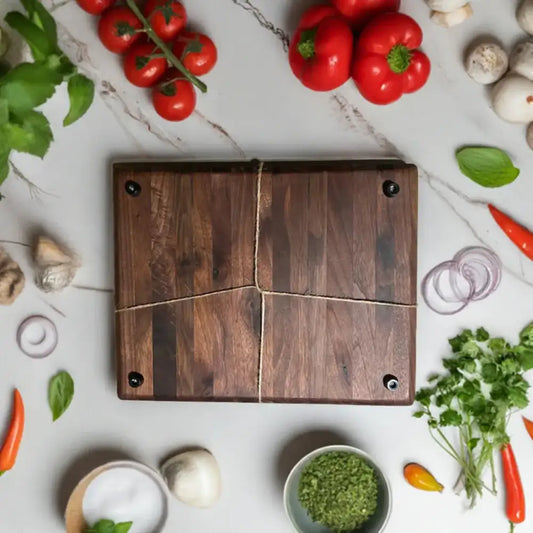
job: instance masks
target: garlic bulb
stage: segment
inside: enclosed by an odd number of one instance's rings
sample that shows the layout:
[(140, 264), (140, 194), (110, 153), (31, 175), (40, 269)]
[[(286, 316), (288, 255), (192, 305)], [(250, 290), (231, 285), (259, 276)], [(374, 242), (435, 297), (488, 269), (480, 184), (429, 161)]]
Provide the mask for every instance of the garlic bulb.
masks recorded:
[(3, 248), (0, 248), (0, 305), (9, 305), (13, 303), (23, 289), (25, 284), (25, 277), (18, 264), (14, 261), (11, 258)]
[(77, 256), (69, 250), (63, 248), (51, 239), (47, 237), (42, 236), (38, 238), (34, 251), (34, 257), (36, 265), (36, 285), (45, 292), (56, 292), (61, 290), (68, 286), (72, 281), (80, 265), (80, 262)]
[(201, 508), (206, 508), (215, 504), (221, 496), (221, 476), (218, 464), (213, 455), (208, 450), (195, 450), (178, 454), (165, 462), (160, 470), (172, 494), (179, 500), (188, 505)]

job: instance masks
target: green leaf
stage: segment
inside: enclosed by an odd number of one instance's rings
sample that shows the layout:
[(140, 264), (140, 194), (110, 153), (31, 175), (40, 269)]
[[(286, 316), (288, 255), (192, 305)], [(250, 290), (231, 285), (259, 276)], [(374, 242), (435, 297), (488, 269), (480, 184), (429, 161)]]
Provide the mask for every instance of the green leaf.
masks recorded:
[(417, 411), (411, 415), (415, 418), (419, 418), (423, 417), (426, 413), (425, 411)]
[(439, 420), (440, 425), (445, 426), (457, 426), (461, 425), (462, 421), (462, 416), (456, 410), (448, 409), (442, 413)]
[(476, 363), (475, 361), (472, 357), (466, 356), (458, 358), (458, 365), (460, 369), (466, 372), (470, 373), (474, 373), (476, 370)]
[(43, 65), (32, 63), (21, 63), (7, 73), (4, 77), (0, 79), (0, 97), (6, 99), (8, 102), (10, 109), (16, 113), (22, 114), (42, 104), (54, 94), (56, 85), (60, 84), (62, 80), (62, 76)]
[(513, 404), (515, 406), (520, 409), (527, 407), (529, 403), (526, 392), (524, 392), (521, 388), (517, 387), (512, 387), (514, 388), (509, 389), (509, 398)]
[(8, 144), (11, 148), (20, 152), (25, 152), (43, 158), (48, 150), (53, 137), (48, 120), (42, 113), (35, 111), (30, 111), (21, 118), (15, 116), (13, 120), (3, 126), (5, 134)]
[(474, 335), (473, 335), (472, 331), (467, 329), (468, 330), (463, 330), (463, 332), (455, 337), (448, 340), (453, 352), (456, 353), (462, 350), (463, 345), (467, 342), (474, 339)]
[(22, 4), (28, 13), (29, 18), (40, 28), (43, 30), (49, 42), (53, 48), (57, 48), (57, 28), (55, 20), (49, 12), (44, 7), (39, 0), (21, 0)]
[(468, 441), (467, 445), (469, 450), (474, 450), (478, 444), (480, 440), (479, 438), (472, 438)]
[(493, 351), (495, 355), (499, 355), (508, 351), (510, 347), (508, 343), (502, 338), (492, 338), (488, 341), (487, 345), (489, 349)]
[(508, 387), (503, 384), (499, 383), (495, 383), (492, 387), (490, 394), (491, 399), (495, 401), (506, 401), (508, 398)]
[(0, 186), (5, 180), (9, 174), (9, 162), (10, 148), (7, 143), (1, 131), (0, 132)]
[(520, 344), (529, 347), (533, 348), (533, 323), (531, 323), (522, 330), (519, 337), (520, 339)]
[(533, 348), (531, 349), (520, 346), (519, 349), (519, 358), (522, 369), (526, 371), (533, 369)]
[(68, 113), (63, 122), (64, 127), (73, 123), (84, 115), (91, 105), (94, 97), (95, 88), (93, 82), (83, 75), (77, 73), (68, 80), (68, 91), (70, 102), (70, 108)]
[(436, 380), (440, 377), (439, 374), (433, 374), (428, 377), (428, 382), (430, 382), (430, 383)]
[(35, 60), (42, 60), (55, 51), (55, 49), (50, 42), (45, 32), (20, 12), (11, 12), (6, 15), (5, 20), (7, 24), (20, 33), (23, 38), (27, 41), (32, 51)]
[(483, 363), (481, 370), (481, 374), (483, 378), (486, 383), (494, 383), (498, 378), (498, 371), (497, 366), (493, 363)]
[(500, 365), (502, 370), (504, 374), (514, 374), (520, 372), (522, 368), (520, 362), (514, 357), (507, 357), (501, 361)]
[(426, 407), (429, 407), (434, 390), (429, 388), (421, 388), (416, 394), (415, 399), (422, 405)]
[(8, 122), (9, 120), (9, 108), (7, 100), (3, 98), (0, 98), (0, 126)]
[(53, 416), (53, 421), (57, 420), (68, 408), (74, 396), (74, 383), (69, 373), (65, 371), (61, 371), (50, 380), (48, 394), (49, 405)]
[(501, 149), (490, 147), (466, 147), (456, 151), (456, 156), (460, 169), (463, 174), (482, 186), (491, 188), (498, 187), (511, 183), (518, 177), (520, 170), (514, 166), (508, 155)]
[(490, 336), (487, 330), (481, 327), (476, 330), (476, 340), (479, 342), (485, 342), (489, 340)]
[(133, 522), (129, 521), (131, 522), (124, 522), (116, 524), (114, 531), (114, 533), (126, 533), (130, 530), (133, 523)]

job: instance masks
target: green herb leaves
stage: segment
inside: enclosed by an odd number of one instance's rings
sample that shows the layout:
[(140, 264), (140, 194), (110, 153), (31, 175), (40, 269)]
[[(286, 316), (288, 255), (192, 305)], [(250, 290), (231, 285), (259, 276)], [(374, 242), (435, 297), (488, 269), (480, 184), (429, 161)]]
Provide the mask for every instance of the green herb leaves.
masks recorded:
[(69, 78), (68, 85), (68, 91), (70, 102), (70, 109), (63, 122), (63, 126), (67, 126), (73, 123), (85, 114), (92, 103), (94, 96), (94, 85), (92, 81), (80, 74), (76, 74)]
[(74, 395), (74, 383), (72, 378), (69, 373), (65, 371), (61, 371), (50, 380), (48, 394), (48, 399), (54, 422), (68, 409)]
[(464, 147), (456, 152), (456, 158), (462, 173), (480, 185), (486, 187), (493, 188), (502, 186), (511, 183), (518, 177), (520, 170), (514, 166), (508, 155), (501, 149), (490, 147)]
[(116, 524), (111, 520), (106, 519), (102, 519), (95, 524), (91, 527), (87, 528), (84, 533), (128, 533), (132, 525), (132, 522), (124, 522)]

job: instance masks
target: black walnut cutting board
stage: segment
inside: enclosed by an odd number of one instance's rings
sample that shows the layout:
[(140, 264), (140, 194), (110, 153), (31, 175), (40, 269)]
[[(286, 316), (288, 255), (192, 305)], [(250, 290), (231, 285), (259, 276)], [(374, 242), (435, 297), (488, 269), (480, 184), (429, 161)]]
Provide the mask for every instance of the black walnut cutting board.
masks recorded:
[(339, 162), (157, 163), (122, 163), (114, 165), (116, 285), (115, 298), (119, 397), (126, 399), (250, 401), (403, 404), (412, 403), (414, 391), (416, 307), (417, 168), (395, 161), (347, 161)]

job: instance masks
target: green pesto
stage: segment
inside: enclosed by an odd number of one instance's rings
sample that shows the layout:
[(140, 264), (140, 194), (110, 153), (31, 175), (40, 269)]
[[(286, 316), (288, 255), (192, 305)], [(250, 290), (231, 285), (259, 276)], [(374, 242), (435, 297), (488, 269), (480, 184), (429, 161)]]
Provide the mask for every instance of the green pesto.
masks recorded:
[(350, 452), (329, 452), (321, 455), (312, 460), (304, 469), (301, 476), (298, 491), (299, 500), (313, 521), (321, 524), (327, 527), (335, 533), (347, 533), (359, 528), (376, 512), (378, 496), (378, 483), (375, 471), (365, 460)]

